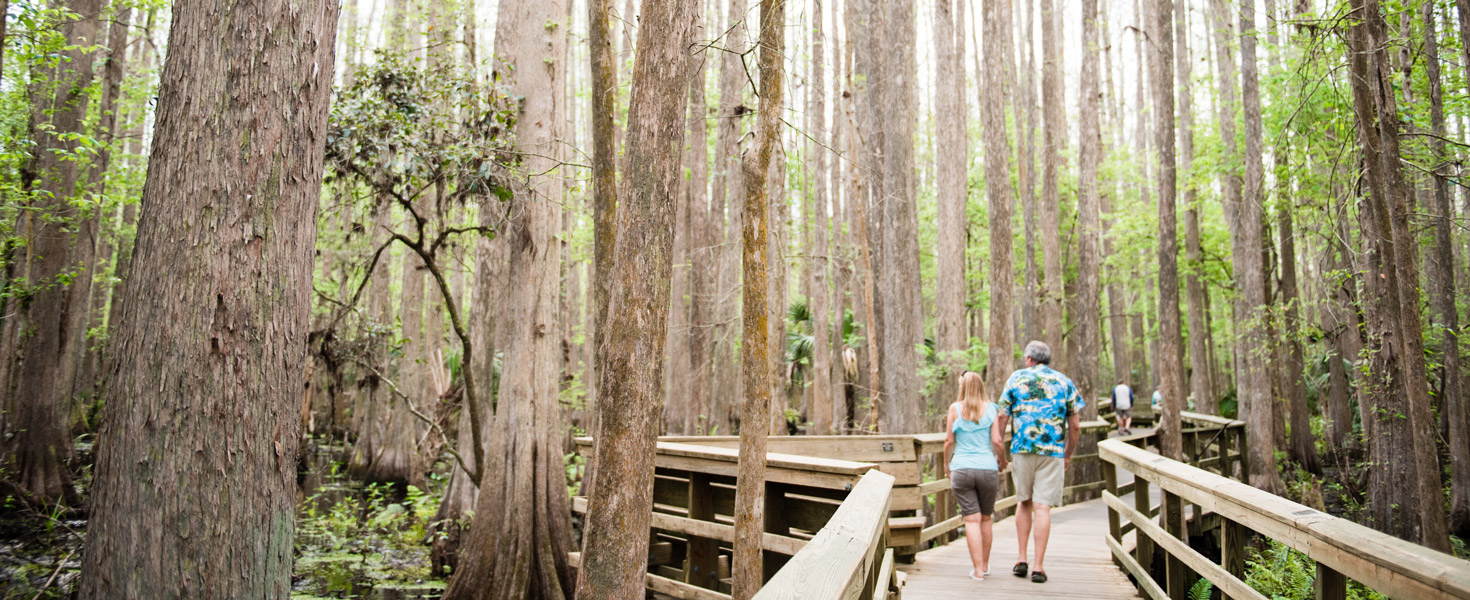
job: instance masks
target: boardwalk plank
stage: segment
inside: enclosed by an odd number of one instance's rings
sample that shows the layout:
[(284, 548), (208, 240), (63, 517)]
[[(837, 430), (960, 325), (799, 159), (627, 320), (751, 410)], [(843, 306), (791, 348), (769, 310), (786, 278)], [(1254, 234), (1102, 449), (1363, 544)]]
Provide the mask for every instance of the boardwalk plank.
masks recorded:
[(1023, 598), (1029, 600), (1041, 598), (1108, 600), (1140, 597), (1138, 592), (1124, 573), (1112, 563), (1110, 551), (1104, 540), (1108, 530), (1106, 507), (1100, 499), (1056, 509), (1052, 513), (1052, 529), (1046, 560), (1047, 584), (1034, 584), (1027, 578), (1014, 577), (1010, 571), (1017, 558), (1016, 530), (1012, 518), (995, 523), (991, 562), (992, 575), (980, 582), (969, 580), (970, 558), (963, 538), (946, 546), (918, 553), (914, 564), (900, 567), (907, 575), (907, 582), (903, 590), (904, 597), (925, 600), (939, 600), (949, 598)]

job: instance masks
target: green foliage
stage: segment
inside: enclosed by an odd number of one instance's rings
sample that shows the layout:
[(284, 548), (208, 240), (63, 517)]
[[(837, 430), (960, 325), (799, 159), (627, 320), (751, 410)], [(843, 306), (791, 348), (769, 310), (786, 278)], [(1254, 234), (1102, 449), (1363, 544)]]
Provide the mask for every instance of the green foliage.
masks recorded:
[[(1268, 545), (1261, 551), (1251, 547), (1248, 552), (1245, 583), (1257, 591), (1274, 600), (1307, 600), (1315, 597), (1316, 562), (1306, 555), (1273, 540), (1268, 540)], [(1365, 588), (1357, 582), (1348, 580), (1347, 599), (1352, 600), (1387, 600), (1386, 596)]]
[(1211, 600), (1214, 589), (1213, 583), (1206, 579), (1201, 578), (1189, 589), (1188, 597), (1192, 600)]

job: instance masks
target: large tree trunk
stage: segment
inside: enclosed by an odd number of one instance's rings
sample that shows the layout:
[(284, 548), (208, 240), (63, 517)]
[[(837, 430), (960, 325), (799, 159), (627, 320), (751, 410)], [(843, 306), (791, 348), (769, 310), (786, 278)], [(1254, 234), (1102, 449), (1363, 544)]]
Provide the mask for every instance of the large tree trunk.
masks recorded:
[(882, 395), (885, 405), (878, 425), (884, 433), (918, 433), (924, 411), (921, 393), (923, 383), (918, 377), (918, 346), (924, 342), (918, 239), (914, 146), (913, 142), (918, 112), (915, 49), (916, 41), (914, 0), (885, 0), (879, 4), (883, 11), (884, 40), (882, 76), (878, 82), (877, 106), (884, 130), (882, 151), (884, 156), (882, 196), (879, 203), (882, 241), (879, 251), (883, 259), (878, 273), (882, 299), (879, 303), (882, 328), (877, 331), (881, 341)]
[[(75, 504), (77, 498), (66, 463), (72, 455), (68, 418), (72, 387), (76, 371), (76, 350), (85, 333), (71, 329), (83, 323), (73, 316), (86, 313), (85, 296), (73, 305), (74, 291), (92, 279), (90, 220), (73, 206), (78, 184), (78, 162), (70, 158), (80, 147), (74, 136), (82, 132), (93, 74), (92, 61), (85, 48), (97, 40), (101, 0), (69, 0), (63, 7), (75, 15), (58, 26), (69, 45), (55, 63), (36, 75), (31, 92), (33, 106), (29, 129), (35, 145), (20, 174), (22, 184), (34, 197), (24, 217), (20, 271), (9, 287), (25, 284), (29, 289), (9, 289), (7, 296), (20, 300), (14, 312), (16, 337), (7, 355), (10, 360), (17, 360), (14, 392), (6, 408), (12, 439), (10, 460), (20, 491), (34, 502)], [(80, 266), (82, 275), (67, 285), (66, 275)], [(68, 229), (75, 222), (81, 229), (74, 236)]]
[[(333, 67), (338, 5), (330, 2), (293, 6), (242, 1), (230, 6), (237, 19), (223, 27), (214, 1), (182, 0), (174, 4), (168, 57), (162, 72), (154, 140), (131, 276), (123, 284), (99, 451), (79, 598), (281, 598), (289, 596), (296, 497), (297, 409), (305, 360), (313, 258)], [(245, 148), (239, 152), (204, 154), (190, 150), (213, 147)]]
[[(601, 363), (602, 351), (601, 336), (610, 294), (611, 273), (615, 243), (617, 211), (617, 144), (619, 140), (614, 120), (617, 107), (618, 70), (612, 45), (611, 22), (612, 0), (592, 0), (588, 3), (589, 21), (588, 45), (591, 64), (591, 93), (592, 172), (593, 266), (590, 278), (591, 292), (591, 320), (592, 358), (588, 372), (588, 412), (591, 416), (588, 430), (596, 430), (597, 408), (596, 386), (589, 383), (597, 380), (597, 366)], [(595, 471), (595, 461), (589, 468), (589, 475)]]
[(1186, 384), (1184, 379), (1182, 335), (1180, 329), (1177, 225), (1174, 102), (1174, 34), (1173, 0), (1151, 0), (1152, 6), (1149, 25), (1150, 57), (1155, 144), (1159, 159), (1159, 169), (1157, 181), (1159, 230), (1158, 234), (1159, 312), (1160, 351), (1157, 357), (1161, 392), (1163, 396), (1160, 447), (1161, 454), (1177, 460), (1183, 459), (1180, 414), (1186, 406)]
[(642, 597), (646, 570), (649, 526), (652, 512), (655, 445), (661, 419), (662, 362), (646, 358), (663, 356), (670, 297), (675, 194), (679, 181), (685, 124), (680, 117), (685, 113), (693, 3), (676, 0), (646, 0), (633, 78), (627, 134), (629, 154), (618, 231), (618, 243), (604, 343), (608, 346), (598, 370), (601, 401), (595, 450), (599, 479), (590, 498), (582, 566), (578, 574), (577, 597), (586, 599)]
[(824, 12), (821, 0), (812, 0), (811, 57), (808, 117), (810, 141), (806, 144), (812, 180), (811, 245), (808, 249), (811, 276), (809, 281), (813, 336), (814, 340), (812, 360), (814, 372), (811, 378), (811, 433), (819, 435), (830, 434), (834, 420), (832, 382), (832, 337), (829, 278), (830, 266), (829, 221), (830, 215), (825, 144), (827, 140), (825, 95), (826, 85), (824, 66), (826, 56), (824, 40)]
[(1183, 201), (1185, 208), (1186, 301), (1188, 312), (1187, 322), (1189, 337), (1189, 388), (1195, 404), (1195, 410), (1208, 414), (1216, 414), (1218, 410), (1211, 383), (1213, 372), (1209, 360), (1209, 348), (1211, 333), (1205, 326), (1205, 293), (1200, 279), (1204, 267), (1202, 255), (1197, 191), (1190, 181), (1193, 172), (1194, 148), (1194, 123), (1192, 81), (1192, 64), (1189, 47), (1188, 4), (1179, 0), (1176, 5), (1175, 28), (1176, 56), (1175, 56), (1180, 164), (1185, 180), (1183, 188)]
[(1059, 216), (1060, 176), (1063, 169), (1061, 154), (1067, 135), (1061, 77), (1062, 49), (1059, 17), (1054, 9), (1054, 0), (1041, 0), (1040, 14), (1043, 46), (1042, 93), (1043, 156), (1042, 191), (1040, 206), (1040, 225), (1042, 233), (1043, 263), (1041, 305), (1042, 339), (1055, 348), (1061, 350), (1057, 367), (1064, 370), (1074, 362), (1066, 356), (1063, 335), (1063, 306), (1064, 302), (1061, 236), (1052, 233), (1061, 231)]
[(1448, 422), (1451, 471), (1450, 532), (1464, 539), (1470, 538), (1470, 434), (1467, 430), (1465, 399), (1462, 374), (1459, 363), (1458, 318), (1456, 303), (1455, 261), (1451, 222), (1453, 218), (1447, 175), (1448, 171), (1446, 147), (1444, 139), (1447, 135), (1439, 58), (1439, 44), (1434, 3), (1425, 3), (1422, 8), (1425, 61), (1431, 111), (1431, 127), (1436, 137), (1430, 143), (1435, 157), (1433, 185), (1433, 206), (1436, 243), (1433, 263), (1436, 267), (1432, 294), (1435, 320), (1442, 327), (1444, 334), (1440, 351), (1443, 363), (1441, 401)]
[(1012, 288), (1011, 218), (1013, 207), (1013, 193), (1009, 181), (1009, 144), (1007, 140), (1005, 107), (1012, 71), (1010, 39), (1005, 32), (1010, 22), (1007, 5), (1002, 2), (983, 2), (984, 80), (980, 94), (984, 135), (986, 184), (989, 213), (990, 272), (988, 281), (990, 289), (990, 327), (988, 339), (987, 379), (993, 389), (1002, 386), (1014, 366)]
[(782, 61), (785, 0), (760, 0), (759, 57), (760, 98), (755, 149), (746, 153), (743, 164), (743, 175), (745, 180), (744, 215), (742, 222), (742, 270), (746, 283), (742, 292), (744, 312), (741, 368), (746, 400), (742, 406), (739, 465), (734, 512), (735, 537), (732, 564), (732, 596), (738, 600), (751, 599), (763, 584), (762, 536), (764, 530), (766, 437), (765, 419), (769, 412), (771, 382), (767, 319), (768, 287), (748, 283), (767, 281), (767, 189), (764, 181), (779, 134), (779, 110), (782, 98)]
[(1268, 365), (1260, 364), (1259, 349), (1272, 344), (1256, 317), (1256, 312), (1267, 304), (1266, 279), (1260, 255), (1264, 237), (1264, 183), (1262, 114), (1256, 51), (1257, 39), (1254, 4), (1246, 1), (1240, 7), (1241, 57), (1241, 79), (1245, 136), (1243, 192), (1239, 209), (1240, 244), (1234, 249), (1237, 285), (1240, 291), (1237, 318), (1243, 329), (1241, 359), (1249, 364), (1241, 379), (1241, 401), (1246, 407), (1247, 434), (1249, 439), (1251, 485), (1273, 493), (1280, 493), (1285, 490), (1275, 465), (1273, 436), (1274, 418), (1272, 389)]
[(498, 397), (480, 482), (474, 522), (468, 533), (458, 567), (446, 590), (445, 598), (564, 598), (570, 591), (571, 575), (566, 556), (571, 543), (570, 513), (561, 451), (563, 432), (558, 400), (560, 358), (558, 338), (559, 276), (560, 183), (550, 174), (555, 164), (562, 107), (556, 103), (565, 72), (554, 58), (562, 55), (565, 35), (544, 23), (555, 22), (565, 14), (560, 0), (524, 0), (501, 3), (495, 38), (497, 55), (504, 63), (516, 94), (526, 99), (515, 124), (518, 149), (525, 153), (519, 168), (531, 179), (516, 186), (508, 211), (510, 216), (500, 236), (508, 252), (507, 296), (500, 316), (506, 332)]
[[(1020, 56), (1021, 64), (1017, 79), (1018, 89), (1012, 96), (1015, 106), (1015, 116), (1020, 125), (1018, 132), (1018, 163), (1019, 203), (1021, 207), (1024, 234), (1023, 253), (1025, 292), (1019, 299), (1023, 325), (1019, 333), (1028, 340), (1041, 338), (1043, 325), (1039, 322), (1038, 303), (1042, 297), (1039, 270), (1036, 260), (1036, 232), (1039, 228), (1036, 223), (1035, 164), (1035, 134), (1037, 115), (1035, 52), (1032, 39), (1034, 1), (1023, 0), (1021, 14), (1015, 16), (1016, 24), (1023, 33)], [(978, 79), (980, 67), (976, 64)]]
[[(736, 349), (738, 333), (733, 324), (740, 316), (740, 255), (739, 246), (742, 205), (733, 200), (744, 197), (738, 143), (742, 129), (742, 117), (750, 111), (744, 104), (746, 71), (740, 54), (722, 51), (719, 87), (720, 106), (717, 115), (715, 166), (710, 210), (715, 222), (718, 251), (715, 256), (718, 264), (714, 300), (714, 325), (709, 329), (711, 382), (710, 421), (720, 433), (730, 433), (739, 417), (740, 406), (733, 399), (740, 397), (740, 363)], [(727, 48), (743, 48), (746, 43), (746, 0), (729, 0), (727, 7)]]
[[(1097, 418), (1098, 376), (1101, 304), (1099, 281), (1101, 266), (1099, 251), (1100, 217), (1098, 172), (1102, 156), (1102, 141), (1099, 117), (1098, 30), (1097, 0), (1083, 0), (1081, 17), (1082, 69), (1079, 85), (1079, 123), (1078, 256), (1077, 299), (1073, 309), (1077, 354), (1071, 363), (1072, 375), (1079, 394), (1086, 401), (1081, 416), (1085, 421)], [(1098, 465), (1092, 462), (1082, 462), (1075, 470), (1074, 480), (1080, 482), (1095, 481)], [(1096, 452), (1096, 437), (1086, 436), (1075, 453), (1080, 456)]]
[(1362, 17), (1351, 22), (1348, 38), (1355, 114), (1367, 173), (1368, 194), (1359, 212), (1369, 250), (1365, 311), (1369, 318), (1370, 371), (1365, 384), (1373, 411), (1364, 420), (1371, 420), (1374, 469), (1370, 470), (1369, 501), (1373, 525), (1396, 536), (1447, 552), (1449, 546), (1432, 433), (1422, 336), (1403, 333), (1420, 331), (1415, 240), (1408, 234), (1407, 191), (1402, 176), (1398, 137), (1399, 126), (1385, 44), (1387, 30), (1376, 0), (1352, 0), (1352, 9)]
[[(709, 112), (705, 89), (710, 55), (706, 55), (697, 62), (696, 72), (688, 82), (689, 105), (688, 124), (692, 195), (689, 218), (690, 254), (690, 328), (688, 333), (689, 355), (689, 432), (697, 434), (707, 432), (714, 421), (711, 409), (713, 365), (711, 361), (713, 338), (711, 334), (718, 300), (716, 293), (716, 272), (723, 241), (723, 197), (719, 211), (714, 210), (709, 198)], [(718, 20), (705, 26), (704, 7), (702, 3), (696, 10), (697, 28), (690, 35), (707, 40), (717, 28)]]

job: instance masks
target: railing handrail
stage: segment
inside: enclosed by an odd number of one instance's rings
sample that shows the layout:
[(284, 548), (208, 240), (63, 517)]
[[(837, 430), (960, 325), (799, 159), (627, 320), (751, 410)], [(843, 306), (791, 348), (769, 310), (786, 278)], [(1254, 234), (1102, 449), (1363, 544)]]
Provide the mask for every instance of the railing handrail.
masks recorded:
[[(1102, 459), (1139, 477), (1188, 502), (1303, 553), (1324, 566), (1395, 598), (1470, 598), (1470, 563), (1325, 513), (1222, 476), (1134, 447), (1120, 440), (1107, 440), (1098, 445)], [(1215, 581), (1215, 572), (1198, 573), (1219, 585), (1230, 582)], [(1112, 496), (1110, 506), (1123, 504)]]
[(886, 580), (884, 571), (892, 569), (891, 549), (881, 564), (873, 559), (877, 553), (884, 551), (884, 536), (895, 477), (879, 471), (869, 471), (863, 476), (825, 526), (765, 584), (755, 597), (764, 600), (776, 600), (789, 598), (824, 599), (852, 598), (865, 591), (872, 595), (873, 587)]

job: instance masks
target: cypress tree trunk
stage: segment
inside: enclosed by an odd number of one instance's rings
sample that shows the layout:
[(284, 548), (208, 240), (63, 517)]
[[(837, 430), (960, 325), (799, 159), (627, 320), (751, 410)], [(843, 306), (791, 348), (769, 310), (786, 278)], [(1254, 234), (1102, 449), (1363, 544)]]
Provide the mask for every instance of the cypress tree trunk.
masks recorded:
[(831, 294), (829, 284), (831, 246), (828, 233), (830, 216), (826, 149), (822, 147), (827, 138), (825, 97), (826, 85), (824, 66), (826, 56), (824, 34), (824, 12), (821, 0), (812, 0), (811, 56), (808, 119), (810, 140), (806, 146), (813, 180), (812, 193), (811, 245), (808, 250), (811, 277), (809, 283), (814, 344), (812, 362), (814, 370), (811, 380), (811, 433), (821, 435), (830, 433), (834, 422), (832, 383), (832, 359)]
[(1014, 366), (1013, 334), (1011, 224), (1013, 194), (1009, 182), (1009, 145), (1006, 131), (1005, 104), (1010, 83), (1012, 54), (1009, 37), (1004, 31), (1010, 23), (1007, 7), (1001, 2), (983, 2), (984, 80), (980, 94), (981, 112), (983, 123), (986, 193), (989, 209), (990, 264), (988, 281), (991, 295), (986, 378), (992, 388), (1003, 384)]
[[(1017, 78), (1018, 92), (1012, 95), (1015, 106), (1015, 117), (1019, 120), (1018, 161), (1019, 203), (1022, 209), (1024, 236), (1023, 252), (1025, 293), (1019, 299), (1023, 325), (1020, 332), (1027, 340), (1041, 338), (1043, 325), (1039, 322), (1038, 305), (1042, 297), (1039, 269), (1036, 261), (1037, 201), (1035, 190), (1035, 133), (1037, 117), (1036, 74), (1034, 44), (1030, 39), (1033, 28), (1033, 1), (1023, 0), (1021, 13), (1015, 16), (1016, 25), (1025, 34), (1017, 37), (1024, 40), (1020, 53), (1021, 65)], [(981, 69), (977, 63), (977, 78)]]
[[(1099, 99), (1098, 64), (1099, 43), (1097, 35), (1098, 23), (1097, 0), (1083, 0), (1081, 22), (1083, 56), (1079, 88), (1079, 161), (1077, 299), (1073, 309), (1077, 355), (1071, 364), (1071, 375), (1085, 404), (1081, 417), (1084, 421), (1097, 418), (1099, 340), (1100, 336), (1100, 297), (1099, 276), (1101, 269), (1099, 250), (1100, 217), (1098, 171), (1102, 155), (1102, 142), (1098, 110)], [(1099, 466), (1094, 462), (1081, 462), (1075, 469), (1075, 481), (1095, 481)], [(1094, 436), (1086, 436), (1074, 454), (1080, 456), (1096, 452), (1096, 442)]]
[(1433, 206), (1436, 243), (1433, 263), (1436, 267), (1435, 288), (1432, 292), (1435, 319), (1444, 331), (1441, 350), (1443, 364), (1441, 402), (1446, 411), (1444, 419), (1448, 421), (1451, 476), (1450, 532), (1462, 538), (1470, 538), (1470, 433), (1466, 418), (1466, 400), (1463, 388), (1463, 376), (1459, 362), (1458, 317), (1455, 299), (1456, 293), (1454, 245), (1451, 221), (1453, 217), (1447, 175), (1448, 159), (1444, 139), (1447, 135), (1439, 59), (1439, 44), (1434, 3), (1425, 3), (1422, 8), (1425, 61), (1431, 111), (1431, 126), (1436, 138), (1430, 142), (1435, 156), (1433, 184)]
[[(721, 433), (730, 433), (739, 417), (740, 406), (733, 399), (740, 397), (739, 359), (736, 349), (738, 333), (732, 324), (739, 318), (740, 255), (739, 246), (742, 205), (734, 199), (744, 198), (738, 144), (742, 130), (742, 117), (752, 111), (744, 105), (746, 71), (740, 55), (730, 52), (722, 52), (719, 85), (720, 106), (717, 115), (716, 147), (711, 209), (714, 216), (718, 243), (714, 325), (708, 333), (712, 336), (710, 357), (712, 389), (722, 391), (711, 395), (710, 411), (712, 422)], [(728, 0), (726, 21), (728, 48), (744, 48), (746, 43), (746, 0)]]
[(1365, 308), (1369, 322), (1370, 370), (1365, 386), (1372, 410), (1364, 422), (1371, 420), (1374, 468), (1370, 471), (1369, 500), (1373, 525), (1398, 537), (1444, 551), (1449, 545), (1434, 447), (1421, 335), (1402, 334), (1420, 331), (1415, 240), (1408, 234), (1407, 189), (1402, 178), (1397, 110), (1385, 48), (1386, 28), (1376, 0), (1352, 0), (1352, 10), (1360, 16), (1351, 23), (1348, 38), (1355, 114), (1367, 173), (1367, 193), (1359, 212), (1368, 248)]
[(755, 149), (744, 156), (743, 175), (745, 180), (744, 213), (742, 224), (742, 272), (747, 285), (743, 286), (742, 357), (741, 367), (745, 401), (742, 407), (739, 464), (734, 511), (735, 536), (732, 563), (732, 597), (741, 600), (751, 599), (763, 584), (762, 541), (765, 505), (766, 417), (769, 413), (771, 379), (767, 321), (768, 287), (749, 283), (767, 281), (767, 190), (763, 176), (768, 171), (779, 133), (778, 112), (782, 98), (782, 61), (785, 0), (760, 0), (759, 56), (760, 98)]
[(884, 44), (880, 55), (883, 59), (877, 106), (884, 129), (882, 195), (879, 205), (882, 262), (878, 274), (882, 328), (878, 332), (881, 344), (882, 392), (885, 406), (878, 426), (884, 433), (914, 433), (919, 431), (924, 410), (920, 393), (923, 384), (918, 377), (918, 353), (914, 350), (924, 342), (915, 176), (914, 139), (918, 109), (917, 101), (915, 0), (885, 0), (879, 5), (883, 8)]
[(1152, 0), (1153, 7), (1150, 34), (1151, 81), (1153, 88), (1154, 137), (1159, 157), (1158, 198), (1159, 232), (1158, 236), (1160, 352), (1157, 356), (1161, 392), (1163, 396), (1160, 447), (1161, 454), (1178, 460), (1183, 458), (1180, 414), (1186, 406), (1186, 385), (1183, 366), (1184, 350), (1180, 328), (1176, 192), (1175, 136), (1174, 127), (1174, 35), (1173, 0)]
[[(338, 8), (332, 1), (292, 6), (244, 1), (229, 6), (236, 19), (222, 26), (214, 1), (182, 0), (174, 4), (168, 56), (162, 72), (153, 149), (143, 196), (132, 275), (123, 283), (97, 468), (79, 598), (283, 598), (289, 595), (296, 496), (297, 408), (305, 361), (317, 206), (320, 194)], [(198, 153), (191, 148), (236, 147), (240, 152)]]
[(506, 295), (497, 328), (504, 327), (502, 372), (481, 477), (474, 521), (467, 535), (457, 569), (446, 590), (445, 599), (486, 598), (564, 598), (573, 584), (566, 556), (571, 544), (570, 512), (561, 451), (564, 431), (558, 401), (560, 359), (558, 339), (559, 275), (560, 184), (553, 176), (562, 109), (556, 102), (565, 72), (555, 57), (562, 56), (565, 37), (556, 25), (565, 12), (560, 0), (523, 0), (501, 2), (496, 34), (497, 56), (504, 62), (515, 93), (526, 99), (517, 118), (515, 132), (518, 149), (525, 153), (519, 168), (531, 178), (516, 185), (507, 211), (510, 216), (500, 237), (507, 253)]
[(1217, 414), (1218, 410), (1211, 380), (1213, 373), (1209, 360), (1209, 346), (1212, 335), (1205, 325), (1205, 294), (1200, 275), (1204, 267), (1201, 244), (1198, 199), (1197, 191), (1192, 182), (1194, 151), (1194, 121), (1192, 83), (1192, 64), (1189, 46), (1189, 5), (1181, 0), (1176, 3), (1175, 30), (1176, 54), (1175, 58), (1180, 162), (1185, 181), (1182, 187), (1185, 210), (1186, 301), (1188, 313), (1187, 324), (1189, 335), (1189, 389), (1195, 403), (1195, 410), (1208, 414)]
[[(593, 264), (591, 276), (591, 324), (592, 354), (591, 367), (588, 371), (589, 382), (596, 380), (602, 352), (601, 337), (609, 296), (617, 214), (617, 136), (614, 118), (617, 107), (618, 71), (612, 45), (610, 17), (613, 0), (592, 0), (588, 3), (589, 21), (588, 43), (591, 66), (591, 119), (593, 176), (591, 202), (594, 235)], [(593, 417), (587, 429), (596, 430), (597, 408), (596, 386), (589, 383), (588, 411)], [(595, 470), (595, 463), (589, 466), (589, 475)]]
[[(7, 408), (12, 450), (8, 463), (15, 470), (18, 489), (32, 502), (76, 504), (77, 498), (66, 464), (73, 454), (67, 418), (77, 363), (76, 350), (84, 334), (73, 329), (84, 322), (75, 317), (87, 310), (84, 294), (73, 304), (79, 288), (92, 278), (91, 226), (89, 217), (73, 207), (78, 183), (77, 161), (68, 158), (79, 149), (79, 143), (70, 137), (83, 131), (93, 69), (85, 48), (97, 41), (101, 0), (69, 0), (63, 7), (76, 16), (58, 25), (70, 48), (61, 52), (54, 64), (42, 64), (30, 92), (33, 104), (29, 130), (35, 145), (20, 174), (21, 184), (32, 196), (17, 234), (23, 235), (18, 277), (10, 281), (9, 297), (19, 299), (14, 311), (16, 339), (6, 339), (8, 360), (16, 360), (13, 397)], [(78, 268), (82, 274), (68, 285), (65, 275)], [(76, 235), (69, 230), (72, 225), (79, 226)], [(21, 282), (29, 289), (15, 289)]]
[(670, 297), (675, 203), (686, 124), (679, 117), (685, 113), (690, 61), (688, 55), (694, 4), (678, 0), (645, 0), (633, 77), (627, 138), (629, 151), (621, 212), (611, 292), (602, 368), (598, 368), (601, 403), (595, 450), (599, 479), (590, 498), (582, 566), (578, 574), (577, 597), (586, 599), (642, 597), (647, 563), (648, 531), (652, 510), (655, 445), (661, 419), (662, 362), (647, 358), (663, 356)]
[[(1063, 168), (1061, 154), (1067, 135), (1060, 66), (1064, 59), (1060, 41), (1059, 18), (1054, 9), (1054, 0), (1042, 0), (1040, 13), (1043, 48), (1042, 87), (1043, 163), (1040, 226), (1043, 232), (1060, 232), (1059, 209), (1059, 179)], [(1042, 235), (1043, 257), (1043, 290), (1041, 296), (1042, 339), (1061, 351), (1059, 369), (1065, 370), (1073, 362), (1065, 356), (1063, 334), (1063, 308), (1064, 298), (1061, 235)], [(1027, 37), (1023, 42), (1030, 43)]]

